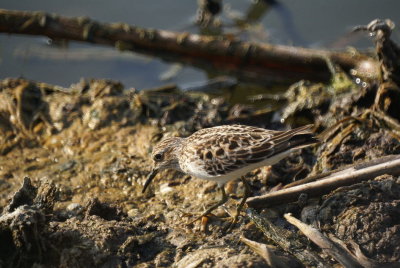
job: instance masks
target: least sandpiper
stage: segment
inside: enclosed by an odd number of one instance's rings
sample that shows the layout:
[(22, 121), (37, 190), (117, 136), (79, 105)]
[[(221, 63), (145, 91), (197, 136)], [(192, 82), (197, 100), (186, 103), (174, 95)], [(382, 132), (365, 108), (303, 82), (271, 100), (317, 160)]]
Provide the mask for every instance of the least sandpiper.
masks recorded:
[(235, 223), (249, 193), (248, 186), (243, 176), (255, 169), (260, 167), (274, 164), (295, 151), (318, 142), (311, 131), (312, 125), (308, 125), (287, 131), (277, 131), (242, 125), (225, 125), (199, 130), (187, 138), (175, 137), (165, 138), (153, 148), (152, 156), (154, 166), (144, 185), (143, 192), (144, 192), (158, 172), (165, 169), (174, 169), (201, 179), (217, 182), (222, 194), (222, 200), (209, 208), (200, 216), (196, 220), (208, 215), (212, 211), (226, 202), (228, 198), (224, 189), (224, 184), (232, 179), (242, 179), (246, 190), (231, 224)]

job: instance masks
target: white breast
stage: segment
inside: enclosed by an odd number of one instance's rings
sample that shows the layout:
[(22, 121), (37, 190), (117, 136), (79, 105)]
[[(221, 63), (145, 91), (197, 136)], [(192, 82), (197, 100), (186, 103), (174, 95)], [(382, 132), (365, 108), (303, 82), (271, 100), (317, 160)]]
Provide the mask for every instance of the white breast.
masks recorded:
[(183, 172), (187, 174), (201, 179), (205, 179), (207, 180), (213, 178), (213, 177), (208, 174), (199, 161), (190, 161), (192, 162), (188, 162), (180, 163), (180, 166)]

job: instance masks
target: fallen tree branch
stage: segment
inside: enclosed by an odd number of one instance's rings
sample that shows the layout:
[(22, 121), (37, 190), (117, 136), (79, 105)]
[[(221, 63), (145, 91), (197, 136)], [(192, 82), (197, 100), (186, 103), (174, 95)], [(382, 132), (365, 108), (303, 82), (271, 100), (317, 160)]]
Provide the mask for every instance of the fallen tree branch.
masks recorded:
[(61, 39), (85, 42), (113, 46), (121, 50), (128, 50), (159, 57), (168, 61), (180, 62), (207, 69), (211, 69), (228, 74), (232, 74), (241, 78), (272, 82), (291, 82), (306, 79), (314, 81), (326, 81), (332, 76), (326, 63), (327, 59), (340, 66), (343, 70), (348, 71), (362, 65), (369, 64), (376, 66), (376, 62), (370, 58), (363, 55), (302, 48), (245, 42), (227, 38), (207, 36), (161, 30), (146, 29), (121, 23), (107, 24), (81, 17), (71, 18), (41, 12), (15, 11), (0, 9), (0, 32), (14, 34), (42, 35), (54, 39)]
[(332, 173), (325, 178), (318, 181), (296, 186), (274, 192), (261, 196), (249, 198), (246, 203), (250, 207), (258, 208), (269, 207), (280, 204), (297, 201), (301, 194), (306, 194), (310, 197), (320, 196), (340, 187), (350, 185), (374, 178), (384, 174), (395, 175), (400, 175), (400, 155), (394, 155), (392, 156), (388, 156), (365, 163), (360, 164), (349, 168)]

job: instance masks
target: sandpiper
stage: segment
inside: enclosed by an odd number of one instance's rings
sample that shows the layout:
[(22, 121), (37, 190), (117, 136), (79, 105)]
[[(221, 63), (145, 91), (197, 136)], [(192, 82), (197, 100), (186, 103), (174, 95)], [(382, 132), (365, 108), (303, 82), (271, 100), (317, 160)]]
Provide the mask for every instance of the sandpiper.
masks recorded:
[(245, 187), (245, 193), (236, 212), (231, 225), (235, 224), (242, 208), (249, 194), (249, 188), (243, 176), (255, 169), (260, 167), (274, 164), (295, 151), (318, 142), (311, 130), (312, 124), (286, 131), (278, 131), (242, 125), (224, 125), (203, 129), (196, 132), (187, 138), (175, 137), (166, 138), (155, 146), (152, 153), (154, 164), (153, 168), (146, 181), (142, 192), (144, 192), (158, 172), (165, 169), (174, 169), (197, 178), (217, 182), (223, 198), (216, 204), (212, 206), (197, 218), (193, 222), (209, 214), (215, 209), (225, 203), (228, 199), (224, 189), (224, 184), (230, 180), (241, 179)]

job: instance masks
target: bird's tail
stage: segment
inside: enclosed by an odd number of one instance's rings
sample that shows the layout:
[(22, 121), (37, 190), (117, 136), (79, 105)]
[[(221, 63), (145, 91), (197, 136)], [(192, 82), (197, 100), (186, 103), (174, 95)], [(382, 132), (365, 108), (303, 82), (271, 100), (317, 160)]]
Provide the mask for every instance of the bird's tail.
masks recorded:
[(284, 131), (279, 135), (274, 138), (276, 148), (276, 152), (284, 151), (290, 149), (300, 149), (320, 142), (313, 132), (312, 129), (313, 125), (307, 125), (287, 131)]

